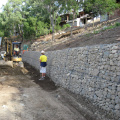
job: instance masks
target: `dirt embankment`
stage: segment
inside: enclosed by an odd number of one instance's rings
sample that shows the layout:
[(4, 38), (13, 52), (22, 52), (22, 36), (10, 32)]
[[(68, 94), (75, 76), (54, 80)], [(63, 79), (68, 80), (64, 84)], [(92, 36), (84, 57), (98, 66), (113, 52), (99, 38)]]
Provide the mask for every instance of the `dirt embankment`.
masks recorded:
[(90, 33), (83, 36), (79, 35), (77, 36), (73, 36), (75, 37), (71, 38), (68, 40), (57, 45), (55, 45), (47, 49), (46, 51), (59, 50), (68, 48), (79, 47), (89, 46), (93, 45), (104, 44), (109, 44), (116, 43), (120, 42), (120, 27), (116, 27), (116, 28), (105, 30), (107, 31), (101, 31), (101, 32), (96, 34)]
[(32, 47), (28, 47), (33, 51), (42, 51), (40, 50), (50, 51), (63, 49), (75, 47), (81, 47), (94, 45), (101, 44), (108, 44), (120, 42), (120, 26), (116, 27), (117, 28), (109, 29), (105, 30), (106, 27), (112, 25), (114, 25), (116, 23), (120, 23), (120, 18), (117, 18), (103, 23), (97, 22), (99, 23), (95, 23), (95, 27), (93, 29), (92, 24), (88, 25), (87, 25), (83, 28), (74, 28), (73, 33), (72, 31), (73, 35), (71, 38), (70, 33), (70, 29), (67, 30), (66, 33), (62, 33), (62, 34), (55, 35), (55, 39), (54, 41), (50, 40), (52, 39), (52, 35), (48, 35), (45, 37), (41, 37), (41, 38), (34, 41), (31, 42), (33, 43), (28, 42), (27, 44)]

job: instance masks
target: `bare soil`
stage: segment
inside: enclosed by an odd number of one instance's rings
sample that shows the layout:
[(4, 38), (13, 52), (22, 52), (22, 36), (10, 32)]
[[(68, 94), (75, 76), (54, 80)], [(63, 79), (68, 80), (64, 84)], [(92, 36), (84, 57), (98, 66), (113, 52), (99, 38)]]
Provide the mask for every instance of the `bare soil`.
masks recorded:
[[(102, 31), (96, 34), (90, 33), (89, 33), (85, 35), (79, 34), (72, 36), (74, 37), (69, 37), (68, 40), (65, 41), (65, 42), (62, 42), (47, 49), (45, 50), (48, 51), (59, 50), (68, 48), (79, 47), (89, 46), (101, 44), (109, 44), (116, 43), (120, 42), (120, 26), (112, 29), (110, 29), (103, 31)], [(64, 38), (63, 40), (64, 41)]]
[(66, 90), (61, 87), (55, 85), (53, 81), (51, 81), (49, 77), (46, 76), (45, 80), (44, 81), (40, 81), (38, 80), (40, 76), (38, 71), (29, 65), (25, 63), (25, 69), (19, 68), (21, 67), (16, 66), (13, 68), (5, 66), (0, 66), (0, 120), (109, 120), (115, 120), (114, 118), (112, 119), (112, 117), (104, 111), (102, 110), (98, 107), (92, 104), (90, 101), (79, 95), (76, 95)]
[[(71, 37), (70, 33), (70, 29), (67, 30), (66, 33), (58, 34), (54, 36), (55, 38), (55, 40), (54, 41), (50, 40), (52, 39), (52, 35), (47, 35), (47, 36), (36, 40), (32, 42), (32, 45), (30, 49), (34, 51), (39, 51), (43, 50), (47, 51), (51, 51), (64, 49), (76, 47), (80, 47), (96, 45), (105, 44), (109, 44), (116, 43), (120, 42), (120, 26), (110, 29), (105, 30), (104, 28), (115, 24), (116, 23), (120, 23), (120, 18), (119, 18), (103, 23), (97, 22), (99, 23), (95, 23), (95, 27), (93, 29), (92, 24), (91, 24), (87, 26), (87, 25), (83, 28), (74, 28), (72, 32), (73, 34)], [(96, 33), (93, 32), (95, 31)]]

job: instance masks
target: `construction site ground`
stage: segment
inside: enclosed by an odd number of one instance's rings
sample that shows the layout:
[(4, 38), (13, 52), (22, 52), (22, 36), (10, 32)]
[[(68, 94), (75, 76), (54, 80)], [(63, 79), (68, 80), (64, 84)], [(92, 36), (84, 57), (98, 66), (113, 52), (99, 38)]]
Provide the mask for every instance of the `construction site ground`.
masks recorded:
[[(111, 118), (111, 116), (106, 116), (105, 112), (98, 107), (93, 105), (90, 101), (86, 99), (79, 95), (76, 95), (70, 92), (59, 86), (57, 86), (51, 81), (49, 77), (46, 77), (44, 81), (40, 81), (38, 80), (40, 76), (38, 70), (36, 70), (32, 67), (26, 63), (25, 64), (25, 68), (21, 68), (19, 67), (14, 65), (14, 68), (9, 67), (5, 66), (0, 66), (0, 120), (108, 120), (104, 117)], [(116, 119), (112, 119), (110, 120), (114, 120)]]
[[(44, 81), (39, 81), (40, 76), (39, 71), (38, 71), (26, 63), (25, 64), (25, 69), (19, 67), (15, 65), (14, 68), (9, 67), (5, 66), (0, 66), (0, 120), (115, 120), (116, 118), (109, 113), (92, 104), (92, 102), (82, 96), (78, 95), (76, 95), (65, 89), (59, 86), (56, 86), (54, 82), (48, 77), (46, 77)], [(55, 41), (48, 40), (47, 42), (44, 42), (44, 37), (42, 41), (38, 39), (31, 42), (30, 41), (26, 42), (25, 43), (25, 44), (29, 44), (29, 46), (31, 46), (31, 44), (37, 43), (34, 47), (29, 47), (29, 51), (31, 49), (35, 51), (39, 51), (43, 50), (48, 51), (57, 50), (75, 47), (80, 47), (93, 45), (100, 44), (108, 44), (120, 42), (120, 26), (117, 26), (119, 27), (98, 32), (100, 33), (94, 34), (90, 31), (86, 29), (86, 32), (82, 33), (75, 34), (71, 37), (72, 36), (64, 36), (64, 35), (60, 37), (55, 39)], [(120, 22), (120, 19), (118, 19), (117, 22)], [(105, 25), (100, 28), (101, 30)]]

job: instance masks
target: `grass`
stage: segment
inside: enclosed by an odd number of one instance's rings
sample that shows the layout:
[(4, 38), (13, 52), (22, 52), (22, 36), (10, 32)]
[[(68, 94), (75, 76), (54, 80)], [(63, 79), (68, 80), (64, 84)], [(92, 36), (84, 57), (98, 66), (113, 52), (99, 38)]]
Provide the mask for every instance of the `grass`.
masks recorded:
[(120, 23), (117, 22), (113, 25), (111, 25), (105, 28), (105, 30), (108, 29), (112, 29), (116, 27), (120, 26)]
[(104, 31), (108, 29), (112, 29), (117, 27), (120, 26), (120, 23), (118, 22), (117, 22), (113, 25), (108, 26), (101, 30), (94, 31), (94, 34), (97, 34), (101, 32), (102, 31)]

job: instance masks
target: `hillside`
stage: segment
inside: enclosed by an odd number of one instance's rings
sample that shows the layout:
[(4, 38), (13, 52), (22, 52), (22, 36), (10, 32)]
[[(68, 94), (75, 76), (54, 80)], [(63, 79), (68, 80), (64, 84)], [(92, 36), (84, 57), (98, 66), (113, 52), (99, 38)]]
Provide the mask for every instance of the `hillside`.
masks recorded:
[(110, 21), (109, 21), (102, 23), (96, 23), (94, 28), (93, 29), (92, 24), (83, 28), (75, 28), (73, 31), (73, 35), (71, 38), (70, 34), (70, 30), (66, 30), (68, 31), (61, 34), (56, 34), (55, 37), (55, 41), (51, 41), (52, 35), (48, 35), (45, 37), (41, 37), (40, 39), (34, 40), (35, 41), (30, 44), (30, 42), (26, 43), (31, 45), (29, 45), (30, 46), (32, 46), (28, 49), (31, 49), (33, 51), (39, 51), (43, 50), (48, 51), (59, 50), (68, 48), (77, 47), (89, 46), (93, 45), (102, 44), (110, 44), (120, 42), (120, 27), (119, 25), (114, 27), (113, 26), (117, 23), (119, 23), (120, 24), (120, 18), (117, 18), (117, 19)]

